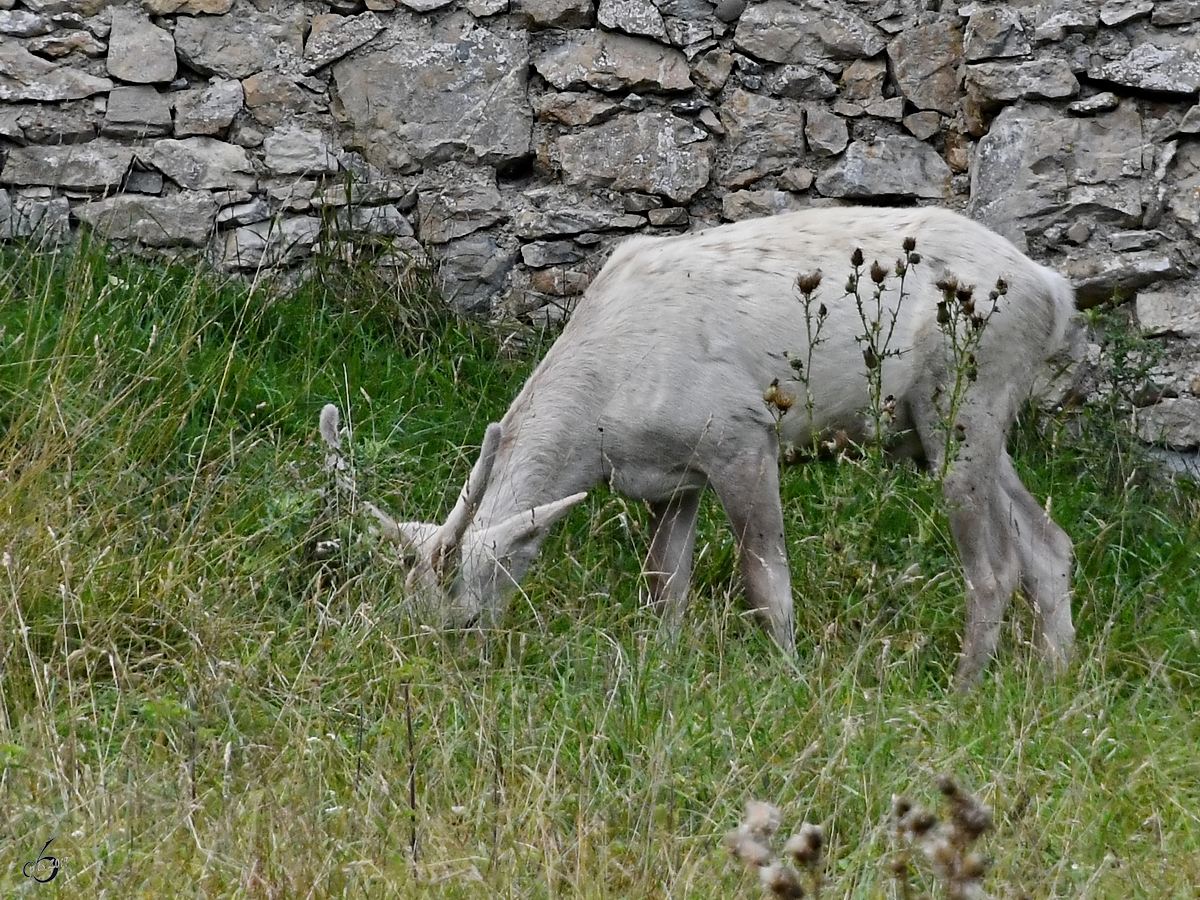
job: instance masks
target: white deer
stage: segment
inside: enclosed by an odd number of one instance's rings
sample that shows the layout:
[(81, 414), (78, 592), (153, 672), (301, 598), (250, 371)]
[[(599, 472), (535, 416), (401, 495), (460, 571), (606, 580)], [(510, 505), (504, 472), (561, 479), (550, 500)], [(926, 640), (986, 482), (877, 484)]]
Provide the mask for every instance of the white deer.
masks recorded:
[[(944, 492), (965, 578), (968, 614), (956, 681), (964, 687), (977, 681), (997, 645), (1003, 616), (1019, 586), (1033, 604), (1039, 653), (1055, 668), (1068, 660), (1074, 637), (1070, 606), (1073, 544), (1020, 482), (1006, 447), (1011, 424), (1051, 356), (1063, 345), (1074, 306), (1072, 288), (1063, 277), (1023, 256), (1010, 242), (967, 219), (943, 209), (821, 208), (662, 238), (637, 237), (620, 244), (579, 302), (569, 322), (499, 423), (489, 424), (478, 459), (446, 523), (398, 522), (372, 506), (385, 531), (416, 557), (409, 584), (439, 600), (454, 622), (467, 623), (496, 617), (529, 567), (550, 528), (599, 483), (649, 504), (653, 529), (646, 568), (654, 601), (678, 615), (688, 596), (701, 491), (711, 484), (733, 527), (747, 600), (765, 616), (773, 638), (786, 651), (794, 651), (793, 601), (780, 496), (780, 441), (799, 447), (840, 429), (859, 441), (868, 436), (866, 361), (856, 338), (864, 330), (852, 297), (835, 298), (855, 248), (871, 260), (895, 261), (903, 238), (913, 236), (922, 261), (909, 269), (891, 344), (900, 351), (882, 363), (883, 394), (895, 397), (896, 429), (908, 437), (896, 451), (923, 457), (940, 472), (946, 443), (938, 402), (953, 379), (947, 341), (936, 321), (942, 275), (986, 289), (1002, 276), (1009, 286), (976, 351), (977, 378), (967, 385), (956, 416), (957, 451), (943, 477)], [(796, 276), (816, 270), (827, 272), (827, 318), (806, 377), (814, 411), (775, 418), (762, 399), (765, 386), (795, 377), (787, 355), (805, 351), (807, 336)], [(897, 291), (885, 292), (885, 318), (895, 309)]]

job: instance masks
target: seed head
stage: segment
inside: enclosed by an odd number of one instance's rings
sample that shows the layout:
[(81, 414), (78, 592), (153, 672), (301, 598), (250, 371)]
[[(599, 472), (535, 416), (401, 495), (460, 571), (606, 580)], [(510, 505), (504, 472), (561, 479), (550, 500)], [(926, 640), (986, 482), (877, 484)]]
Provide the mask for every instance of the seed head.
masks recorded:
[(759, 873), (761, 885), (775, 896), (789, 900), (798, 900), (804, 896), (804, 892), (795, 871), (779, 862), (760, 868)]
[(912, 236), (906, 236), (903, 241), (902, 247), (906, 253), (910, 253), (914, 251), (916, 246), (916, 239)]
[(820, 284), (822, 277), (821, 269), (816, 271), (800, 275), (797, 279), (797, 288), (803, 295), (810, 295), (816, 291)]
[(949, 296), (954, 294), (958, 287), (958, 280), (952, 275), (946, 272), (935, 282), (935, 286), (944, 294)]
[(883, 283), (887, 276), (887, 269), (876, 260), (871, 263), (870, 272), (871, 280), (878, 285)]
[(865, 258), (861, 248), (856, 248), (851, 255), (851, 263), (856, 268), (861, 267), (864, 263)]
[[(747, 804), (743, 827), (748, 834), (764, 840), (768, 839), (776, 833), (781, 823), (781, 811), (772, 804), (760, 801), (750, 800)], [(771, 383), (778, 389), (778, 381)]]
[(804, 823), (798, 833), (789, 838), (784, 847), (784, 851), (793, 857), (797, 863), (803, 866), (815, 866), (820, 860), (825, 840), (824, 832), (821, 826), (808, 823)]

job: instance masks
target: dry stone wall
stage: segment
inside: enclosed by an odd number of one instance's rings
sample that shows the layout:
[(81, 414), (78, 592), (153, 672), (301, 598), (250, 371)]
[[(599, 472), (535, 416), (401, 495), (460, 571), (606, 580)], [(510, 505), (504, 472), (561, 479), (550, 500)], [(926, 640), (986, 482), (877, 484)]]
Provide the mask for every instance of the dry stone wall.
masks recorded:
[(63, 237), (82, 222), (117, 241), (163, 253), (198, 253), (231, 272), (301, 264), (319, 246), (369, 233), (384, 265), (400, 266), (428, 251), (439, 263), (451, 303), (464, 312), (548, 316), (584, 291), (614, 243), (635, 232), (666, 233), (807, 206), (852, 202), (941, 204), (963, 209), (1075, 280), (1083, 306), (1118, 296), (1135, 301), (1137, 319), (1166, 349), (1158, 402), (1138, 416), (1145, 437), (1189, 449), (1200, 442), (1200, 0), (1024, 0), (956, 3), (931, 0), (131, 0), (0, 0), (0, 239)]

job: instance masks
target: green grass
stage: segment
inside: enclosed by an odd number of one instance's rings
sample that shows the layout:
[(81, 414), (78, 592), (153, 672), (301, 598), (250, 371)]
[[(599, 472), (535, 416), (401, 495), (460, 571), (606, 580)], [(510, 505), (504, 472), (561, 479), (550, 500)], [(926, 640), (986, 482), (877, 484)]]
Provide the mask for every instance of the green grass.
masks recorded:
[[(798, 660), (785, 661), (740, 605), (732, 538), (714, 502), (704, 508), (692, 606), (681, 633), (670, 635), (640, 600), (645, 511), (599, 490), (552, 537), (500, 630), (451, 634), (424, 628), (403, 596), (403, 569), (353, 515), (332, 505), (314, 428), (319, 407), (332, 399), (354, 415), (351, 446), (363, 492), (403, 517), (433, 518), (449, 509), (487, 422), (501, 415), (543, 346), (513, 357), (500, 330), (459, 323), (438, 312), (421, 283), (392, 288), (366, 270), (327, 269), (290, 292), (225, 283), (188, 267), (153, 265), (86, 246), (67, 254), (6, 250), (0, 258), (0, 886), (3, 896), (753, 898), (760, 889), (719, 845), (751, 797), (779, 803), (791, 828), (805, 818), (826, 825), (832, 842), (825, 897), (890, 897), (888, 811), (896, 791), (931, 802), (935, 773), (953, 772), (997, 811), (987, 886), (995, 896), (1185, 898), (1200, 888), (1200, 577), (1197, 490), (1151, 479), (1116, 431), (1084, 420), (1026, 422), (1015, 439), (1022, 474), (1076, 541), (1078, 661), (1063, 679), (1046, 681), (1025, 645), (1032, 618), (1019, 604), (983, 686), (964, 698), (946, 690), (961, 632), (962, 584), (935, 482), (912, 471), (823, 464), (789, 470), (784, 482), (800, 635)], [(39, 886), (19, 873), (52, 836), (49, 853), (68, 858), (59, 878)], [(318, 562), (311, 548), (322, 537), (341, 540), (338, 558)]]

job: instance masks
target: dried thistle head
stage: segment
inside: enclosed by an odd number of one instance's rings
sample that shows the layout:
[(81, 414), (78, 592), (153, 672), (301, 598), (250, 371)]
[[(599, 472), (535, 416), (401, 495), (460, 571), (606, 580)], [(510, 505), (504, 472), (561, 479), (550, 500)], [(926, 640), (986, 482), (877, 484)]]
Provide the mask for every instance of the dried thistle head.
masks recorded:
[(796, 284), (798, 290), (805, 295), (812, 295), (818, 288), (822, 278), (822, 273), (819, 269), (813, 272), (802, 274), (798, 276)]
[(947, 272), (942, 274), (934, 284), (945, 296), (951, 296), (958, 290), (958, 281), (956, 277)]
[(883, 284), (888, 274), (886, 267), (880, 264), (878, 260), (872, 262), (870, 269), (870, 279), (877, 285)]
[(804, 897), (804, 890), (795, 871), (782, 863), (775, 863), (762, 867), (759, 871), (760, 883), (774, 896), (791, 900), (797, 900)]
[(903, 241), (902, 247), (906, 253), (910, 253), (914, 251), (916, 246), (916, 239), (912, 236), (906, 236)]
[(749, 835), (764, 841), (768, 840), (778, 831), (782, 819), (780, 810), (772, 804), (755, 800), (748, 800), (746, 807), (746, 812), (742, 827)]
[(746, 832), (744, 825), (728, 833), (725, 837), (724, 843), (733, 856), (749, 867), (762, 867), (771, 863), (773, 857), (769, 847), (754, 836)]
[(792, 856), (799, 865), (807, 867), (814, 867), (820, 862), (825, 842), (825, 834), (821, 826), (805, 822), (797, 833), (790, 838), (784, 845), (784, 852)]
[(851, 264), (856, 268), (860, 267), (864, 264), (865, 258), (861, 248), (856, 248), (851, 255)]

